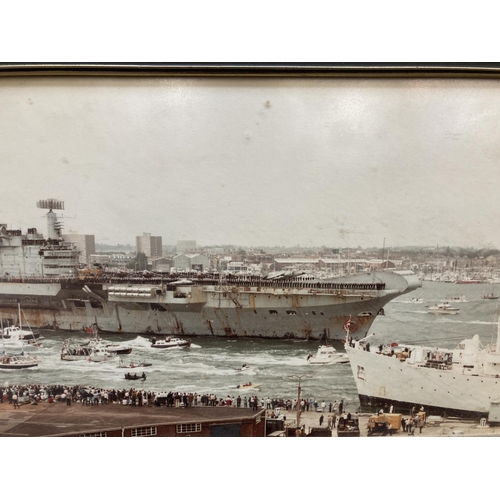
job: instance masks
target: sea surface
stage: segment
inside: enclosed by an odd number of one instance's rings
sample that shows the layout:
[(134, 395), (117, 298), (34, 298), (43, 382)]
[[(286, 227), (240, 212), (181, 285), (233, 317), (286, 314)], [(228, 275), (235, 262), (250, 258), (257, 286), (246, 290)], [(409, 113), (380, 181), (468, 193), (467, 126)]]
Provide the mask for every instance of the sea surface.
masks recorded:
[[(132, 354), (117, 356), (104, 364), (85, 361), (62, 361), (59, 356), (63, 340), (68, 337), (89, 340), (86, 333), (40, 330), (45, 339), (42, 347), (24, 351), (38, 357), (39, 367), (9, 371), (0, 369), (0, 382), (2, 386), (19, 384), (74, 385), (121, 389), (133, 387), (159, 392), (168, 390), (206, 394), (214, 393), (219, 397), (256, 394), (265, 398), (296, 398), (298, 391), (298, 377), (301, 377), (301, 396), (329, 403), (342, 398), (350, 411), (361, 410), (351, 369), (349, 364), (321, 366), (310, 366), (306, 360), (308, 353), (315, 353), (319, 344), (315, 341), (244, 339), (218, 339), (193, 336), (191, 348), (152, 349), (149, 337), (140, 335), (108, 334), (103, 339), (126, 344), (132, 348)], [(376, 334), (371, 346), (391, 341), (433, 346), (454, 347), (463, 339), (478, 333), (483, 345), (496, 342), (497, 324), (500, 311), (500, 300), (484, 300), (481, 295), (497, 292), (500, 285), (474, 284), (465, 285), (424, 281), (422, 287), (391, 302), (384, 308), (385, 314), (377, 317), (369, 331)], [(468, 302), (453, 303), (460, 309), (458, 315), (443, 316), (427, 313), (427, 306), (458, 296), (465, 296)], [(130, 382), (124, 379), (124, 373), (131, 370), (118, 368), (121, 359), (126, 364), (139, 361), (150, 362), (152, 366), (136, 370), (147, 374), (147, 380)], [(261, 385), (257, 389), (247, 392), (237, 391), (237, 386), (248, 382)], [(244, 363), (259, 369), (254, 375), (237, 372)], [(333, 340), (332, 345), (339, 351), (344, 351), (342, 342)], [(425, 299), (425, 303), (413, 303), (411, 298)]]

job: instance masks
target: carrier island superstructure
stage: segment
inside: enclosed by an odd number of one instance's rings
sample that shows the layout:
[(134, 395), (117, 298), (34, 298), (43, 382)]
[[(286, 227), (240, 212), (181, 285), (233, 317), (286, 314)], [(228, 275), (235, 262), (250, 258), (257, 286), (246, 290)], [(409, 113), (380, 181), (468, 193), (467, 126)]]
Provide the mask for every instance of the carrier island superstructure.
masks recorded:
[(79, 331), (97, 327), (101, 332), (188, 336), (247, 337), (285, 339), (319, 339), (325, 336), (331, 340), (344, 338), (346, 325), (355, 339), (364, 337), (375, 319), (389, 301), (420, 286), (417, 276), (410, 271), (384, 271), (350, 275), (330, 280), (302, 280), (297, 278), (223, 277), (210, 276), (182, 279), (172, 277), (152, 278), (136, 278), (105, 275), (80, 279), (77, 272), (79, 252), (74, 245), (63, 240), (60, 224), (53, 210), (64, 210), (63, 202), (42, 199), (36, 206), (47, 209), (48, 237), (44, 238), (33, 228), (23, 234), (18, 230), (8, 230), (5, 225), (0, 225), (0, 317), (4, 324), (15, 323), (19, 303), (24, 317), (32, 328)]

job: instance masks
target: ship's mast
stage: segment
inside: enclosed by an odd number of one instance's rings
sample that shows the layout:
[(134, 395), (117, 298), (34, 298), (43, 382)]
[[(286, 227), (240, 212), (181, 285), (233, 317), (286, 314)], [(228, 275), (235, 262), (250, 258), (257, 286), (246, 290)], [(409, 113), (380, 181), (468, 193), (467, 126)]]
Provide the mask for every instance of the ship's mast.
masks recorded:
[(496, 349), (496, 353), (499, 354), (500, 354), (500, 317), (499, 315), (497, 326), (497, 336)]
[(57, 240), (62, 239), (62, 230), (63, 224), (57, 220), (57, 216), (52, 210), (64, 210), (64, 202), (53, 199), (47, 199), (45, 200), (40, 200), (36, 203), (38, 208), (47, 209), (50, 211), (47, 214), (47, 238)]

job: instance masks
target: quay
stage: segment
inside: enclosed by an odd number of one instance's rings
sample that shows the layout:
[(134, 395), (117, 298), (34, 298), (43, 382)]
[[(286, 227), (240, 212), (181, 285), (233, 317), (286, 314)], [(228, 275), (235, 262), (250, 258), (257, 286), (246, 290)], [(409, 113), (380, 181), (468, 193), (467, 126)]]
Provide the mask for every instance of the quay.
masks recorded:
[[(469, 419), (447, 418), (429, 415), (421, 433), (419, 428), (415, 429), (414, 435), (410, 436), (401, 430), (395, 432), (390, 436), (383, 437), (405, 437), (412, 439), (419, 437), (500, 437), (500, 425), (489, 425), (480, 419)], [(305, 411), (300, 413), (300, 424), (303, 428), (306, 436), (314, 429), (320, 428), (319, 421), (320, 416), (324, 414), (324, 418), (321, 428), (327, 429), (327, 423), (328, 412)], [(368, 437), (367, 428), (369, 417), (376, 414), (375, 410), (374, 413), (358, 413), (359, 421), (360, 437)], [(290, 422), (292, 426), (296, 423), (296, 411), (282, 412), (286, 417), (286, 422)], [(332, 428), (332, 437), (337, 437), (337, 428)], [(403, 415), (407, 420), (410, 415)]]
[[(229, 407), (194, 406), (187, 408), (175, 408), (122, 405), (118, 404), (90, 405), (41, 402), (37, 404), (21, 404), (19, 408), (5, 402), (0, 405), (0, 437), (74, 437), (78, 436), (93, 437), (129, 437), (133, 436), (188, 437), (266, 437), (266, 412), (269, 416), (269, 410), (260, 409)], [(500, 437), (500, 426), (492, 426), (480, 420), (443, 418), (430, 415), (420, 434), (420, 429), (416, 429), (413, 437), (400, 430), (393, 433), (392, 437), (407, 437), (411, 439), (419, 437)], [(314, 429), (327, 429), (328, 412), (305, 411), (300, 413), (300, 425), (306, 437)], [(293, 428), (296, 423), (296, 411), (282, 410), (281, 415), (285, 417), (285, 425)], [(368, 419), (371, 414), (359, 414), (360, 437), (366, 437)], [(331, 437), (337, 437), (336, 427), (331, 430)], [(319, 421), (322, 414), (324, 418), (321, 427)]]

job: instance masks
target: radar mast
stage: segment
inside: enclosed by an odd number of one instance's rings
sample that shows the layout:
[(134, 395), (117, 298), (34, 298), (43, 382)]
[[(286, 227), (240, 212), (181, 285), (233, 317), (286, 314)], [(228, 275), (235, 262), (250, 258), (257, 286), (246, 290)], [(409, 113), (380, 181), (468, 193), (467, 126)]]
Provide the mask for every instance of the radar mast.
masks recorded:
[(57, 216), (52, 210), (64, 210), (64, 202), (56, 200), (51, 198), (52, 199), (39, 200), (36, 204), (37, 207), (43, 209), (48, 209), (49, 211), (46, 216), (47, 218), (47, 232), (48, 230), (47, 239), (62, 239), (62, 233), (63, 223), (57, 220)]

